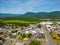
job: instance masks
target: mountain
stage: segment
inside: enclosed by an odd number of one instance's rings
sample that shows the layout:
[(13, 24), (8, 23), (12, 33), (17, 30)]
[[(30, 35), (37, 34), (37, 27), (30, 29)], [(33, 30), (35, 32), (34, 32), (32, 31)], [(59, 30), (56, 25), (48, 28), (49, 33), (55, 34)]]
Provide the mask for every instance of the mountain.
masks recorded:
[(13, 17), (21, 15), (22, 14), (14, 14), (4, 13), (0, 13), (0, 17)]
[(4, 18), (2, 17), (6, 18), (5, 17), (9, 19), (24, 19), (22, 20), (27, 19), (34, 19), (47, 18), (59, 18), (60, 20), (60, 11), (56, 11), (52, 12), (40, 12), (36, 13), (32, 12), (28, 12), (24, 14), (9, 14), (5, 13), (7, 14), (3, 13), (0, 13), (0, 19), (1, 17)]
[(36, 13), (30, 12), (25, 13), (22, 17), (27, 18), (39, 18), (37, 19), (42, 18), (60, 18), (60, 11), (55, 11), (53, 12), (47, 12), (49, 13), (45, 12), (40, 12)]

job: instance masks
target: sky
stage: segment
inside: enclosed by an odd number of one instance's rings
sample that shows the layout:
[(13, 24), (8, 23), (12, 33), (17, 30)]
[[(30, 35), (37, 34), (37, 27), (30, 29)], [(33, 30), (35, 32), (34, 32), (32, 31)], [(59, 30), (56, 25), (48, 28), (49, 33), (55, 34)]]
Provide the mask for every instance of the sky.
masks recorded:
[(49, 12), (56, 11), (60, 11), (60, 0), (0, 0), (0, 13), (14, 13), (18, 14), (16, 13), (22, 14), (28, 12), (37, 12), (35, 13), (40, 12)]

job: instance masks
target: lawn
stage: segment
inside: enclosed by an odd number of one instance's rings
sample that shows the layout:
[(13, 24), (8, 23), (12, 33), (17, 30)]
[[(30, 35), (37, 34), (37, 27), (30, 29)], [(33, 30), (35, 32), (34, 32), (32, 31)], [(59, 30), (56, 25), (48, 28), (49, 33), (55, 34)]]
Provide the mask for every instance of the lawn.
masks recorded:
[(15, 36), (10, 36), (10, 38), (14, 38), (13, 39), (17, 37)]
[(52, 32), (51, 35), (53, 39), (53, 40), (56, 44), (60, 44), (60, 38), (56, 32)]
[(29, 33), (30, 34), (23, 34), (18, 37), (18, 40), (23, 40), (25, 38), (29, 38), (33, 35)]
[(17, 39), (19, 40), (23, 40), (23, 37), (21, 36)]
[(40, 41), (34, 40), (30, 42), (29, 45), (41, 45)]

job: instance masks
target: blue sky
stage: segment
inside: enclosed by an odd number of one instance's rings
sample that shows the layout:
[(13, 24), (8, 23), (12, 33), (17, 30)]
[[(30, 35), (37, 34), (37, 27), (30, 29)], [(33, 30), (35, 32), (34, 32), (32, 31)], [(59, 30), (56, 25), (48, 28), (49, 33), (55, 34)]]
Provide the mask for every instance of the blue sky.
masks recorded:
[(22, 14), (28, 12), (47, 12), (56, 11), (60, 11), (60, 0), (0, 0), (0, 13), (18, 13)]

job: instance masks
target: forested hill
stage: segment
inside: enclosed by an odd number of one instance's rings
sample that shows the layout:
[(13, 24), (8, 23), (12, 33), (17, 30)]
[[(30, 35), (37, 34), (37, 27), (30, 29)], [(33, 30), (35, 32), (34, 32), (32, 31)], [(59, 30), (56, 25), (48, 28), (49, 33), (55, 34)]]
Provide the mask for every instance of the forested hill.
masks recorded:
[(59, 18), (60, 20), (60, 11), (55, 11), (53, 12), (48, 12), (50, 13), (46, 12), (40, 12), (36, 13), (32, 12), (28, 12), (24, 14), (6, 14), (8, 13), (4, 14), (6, 13), (0, 13), (0, 18), (5, 19), (3, 18), (8, 19), (34, 19), (47, 18)]

